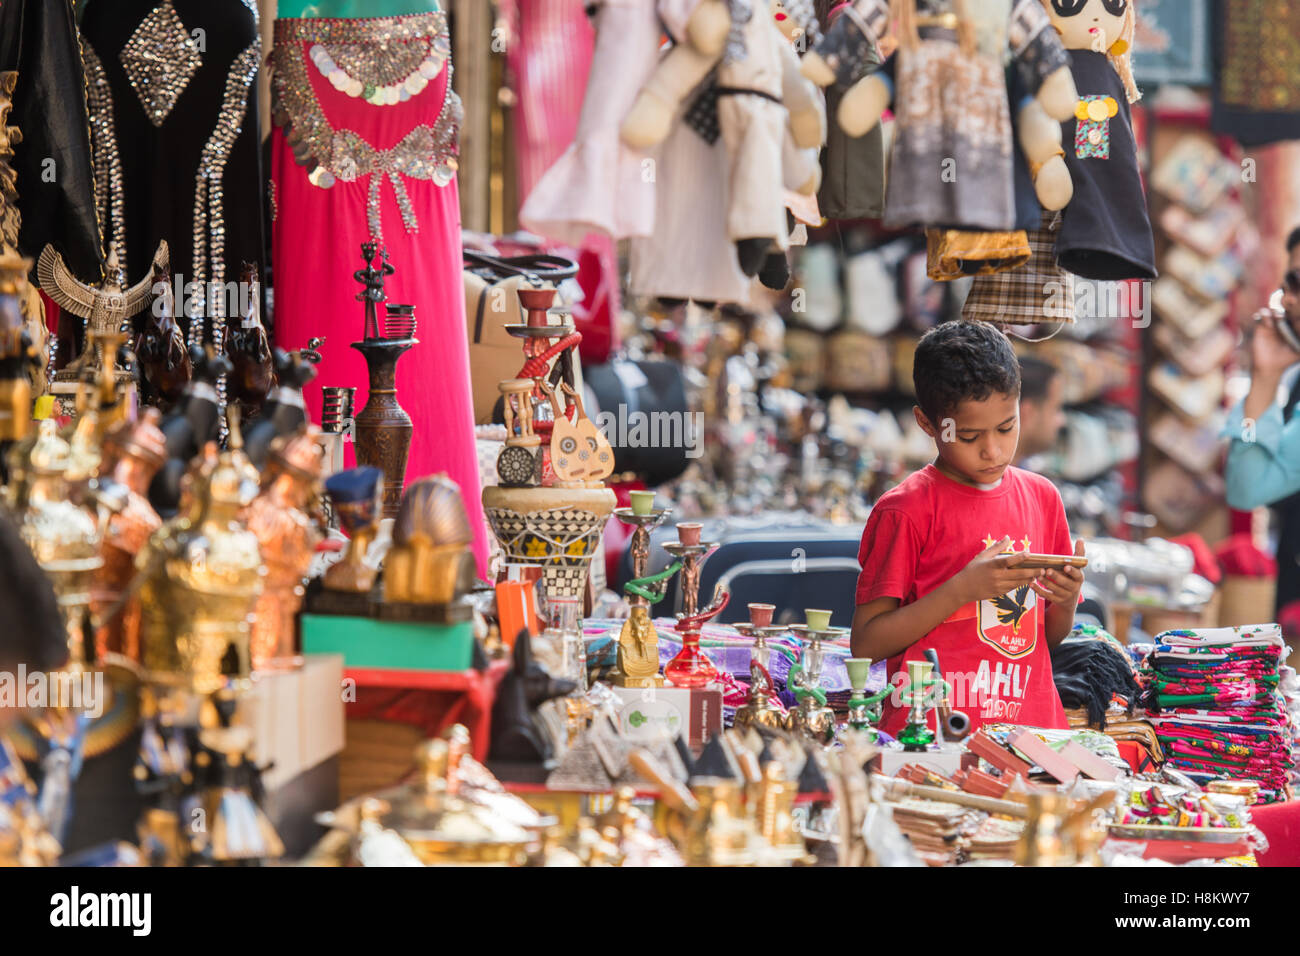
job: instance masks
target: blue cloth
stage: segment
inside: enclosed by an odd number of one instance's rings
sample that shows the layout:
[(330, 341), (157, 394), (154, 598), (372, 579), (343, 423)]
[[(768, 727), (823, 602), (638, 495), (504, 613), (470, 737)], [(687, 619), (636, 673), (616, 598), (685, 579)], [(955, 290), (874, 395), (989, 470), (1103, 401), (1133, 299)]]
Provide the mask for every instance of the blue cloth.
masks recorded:
[(1274, 503), (1300, 490), (1300, 417), (1293, 417), (1289, 423), (1284, 423), (1281, 408), (1274, 404), (1254, 422), (1253, 435), (1243, 421), (1243, 403), (1232, 409), (1222, 435), (1232, 440), (1225, 471), (1227, 503), (1233, 508), (1247, 510)]

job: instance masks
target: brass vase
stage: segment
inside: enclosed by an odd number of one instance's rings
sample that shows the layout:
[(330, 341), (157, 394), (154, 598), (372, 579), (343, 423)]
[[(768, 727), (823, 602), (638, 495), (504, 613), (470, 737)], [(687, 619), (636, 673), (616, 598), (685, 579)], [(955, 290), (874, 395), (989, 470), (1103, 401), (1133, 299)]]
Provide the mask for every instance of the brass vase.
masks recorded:
[(377, 466), (384, 472), (383, 517), (396, 518), (399, 509), (413, 430), (412, 420), (398, 402), (396, 386), (396, 366), (401, 355), (419, 342), (416, 338), (394, 339), (368, 338), (350, 345), (364, 355), (369, 370), (369, 387), (367, 403), (355, 420), (356, 464)]

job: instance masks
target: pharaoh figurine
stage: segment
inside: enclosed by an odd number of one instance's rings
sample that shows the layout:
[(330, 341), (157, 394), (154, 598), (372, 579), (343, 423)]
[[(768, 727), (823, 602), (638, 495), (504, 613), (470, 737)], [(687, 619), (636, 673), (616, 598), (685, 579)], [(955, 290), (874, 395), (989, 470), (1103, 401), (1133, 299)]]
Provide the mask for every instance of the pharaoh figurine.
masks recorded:
[(104, 481), (125, 492), (123, 508), (109, 518), (101, 549), (104, 564), (96, 574), (92, 606), (98, 614), (110, 611), (109, 619), (101, 621), (95, 635), (96, 654), (99, 661), (108, 653), (122, 654), (138, 662), (141, 656), (138, 644), (140, 607), (139, 602), (130, 602), (118, 613), (111, 613), (126, 592), (133, 576), (135, 558), (163, 523), (147, 497), (150, 481), (166, 459), (164, 437), (159, 427), (161, 413), (155, 408), (146, 408), (138, 421), (122, 423), (109, 431), (104, 439), (100, 470)]
[(250, 643), (253, 667), (257, 669), (290, 668), (301, 662), (295, 655), (295, 617), (304, 597), (304, 581), (312, 555), (323, 534), (307, 509), (317, 493), (321, 475), (321, 448), (317, 441), (318, 428), (306, 424), (295, 434), (273, 440), (259, 493), (244, 514), (249, 530), (257, 537), (267, 574), (261, 594), (257, 599)]
[(659, 674), (658, 634), (651, 620), (648, 606), (638, 605), (632, 607), (630, 616), (621, 629), (618, 640), (617, 658), (619, 671), (617, 682), (620, 686), (635, 687), (663, 687), (663, 678)]
[[(619, 686), (632, 687), (661, 687), (664, 682), (659, 673), (659, 657), (658, 634), (651, 620), (650, 607), (663, 598), (671, 578), (680, 568), (680, 562), (675, 562), (664, 571), (650, 578), (642, 578), (624, 585), (633, 602), (628, 620), (624, 624), (619, 634), (617, 650), (617, 669), (611, 680)], [(633, 566), (644, 567), (644, 562)]]
[[(114, 246), (110, 245), (104, 278), (98, 286), (87, 285), (76, 278), (55, 249), (47, 245), (37, 261), (37, 274), (42, 290), (63, 309), (87, 321), (87, 332), (96, 334), (103, 341), (105, 336), (120, 333), (131, 318), (140, 312), (152, 299), (154, 282), (153, 273), (128, 289)], [(59, 380), (76, 381), (84, 369), (97, 367), (97, 350), (89, 337), (81, 354), (56, 375)], [(168, 248), (166, 242), (161, 241), (153, 259), (153, 269), (166, 268), (168, 264)], [(130, 372), (121, 369), (118, 374), (123, 380), (130, 379)]]
[(472, 551), (473, 533), (458, 485), (441, 473), (423, 478), (408, 487), (401, 501), (392, 531), (392, 544), (384, 559), (384, 601), (391, 602), (445, 605), (473, 586), (475, 577)]
[(365, 594), (369, 592), (375, 580), (377, 570), (365, 563), (366, 552), (375, 538), (382, 505), (383, 473), (381, 469), (371, 466), (364, 466), (337, 473), (326, 479), (325, 485), (340, 524), (349, 537), (348, 549), (343, 559), (329, 567), (324, 574), (322, 583), (325, 590)]
[(241, 726), (206, 728), (200, 731), (200, 742), (210, 761), (210, 783), (204, 789), (200, 801), (209, 825), (203, 829), (189, 827), (193, 853), (204, 863), (225, 864), (271, 860), (284, 856), (285, 848), (273, 825), (259, 804), (262, 793), (260, 770), (251, 759), (253, 741), (251, 729)]

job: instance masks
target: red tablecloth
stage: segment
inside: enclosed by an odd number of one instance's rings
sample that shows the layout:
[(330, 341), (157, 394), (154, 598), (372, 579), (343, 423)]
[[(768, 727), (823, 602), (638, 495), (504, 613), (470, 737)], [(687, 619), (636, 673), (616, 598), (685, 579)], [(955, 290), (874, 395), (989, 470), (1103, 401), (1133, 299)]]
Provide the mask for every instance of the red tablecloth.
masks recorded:
[(1300, 800), (1251, 807), (1253, 821), (1269, 840), (1269, 852), (1257, 856), (1260, 866), (1277, 867), (1287, 867), (1300, 866)]
[(454, 723), (463, 723), (470, 732), (474, 757), (481, 761), (486, 759), (490, 741), (491, 712), (497, 686), (510, 666), (508, 661), (494, 661), (486, 672), (431, 672), (345, 668), (345, 677), (356, 679), (356, 698), (346, 704), (348, 719), (373, 719), (407, 723), (421, 728), (426, 736), (433, 737)]

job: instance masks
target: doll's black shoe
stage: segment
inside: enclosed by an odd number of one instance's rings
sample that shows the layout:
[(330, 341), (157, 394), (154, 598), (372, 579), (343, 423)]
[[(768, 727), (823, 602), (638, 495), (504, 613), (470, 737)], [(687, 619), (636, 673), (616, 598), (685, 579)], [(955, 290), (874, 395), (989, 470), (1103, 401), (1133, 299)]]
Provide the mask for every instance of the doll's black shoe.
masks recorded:
[(744, 274), (751, 277), (756, 276), (761, 270), (771, 244), (771, 239), (767, 237), (741, 239), (735, 243), (740, 267)]
[(759, 280), (764, 287), (777, 291), (783, 291), (789, 283), (791, 276), (791, 272), (787, 256), (782, 252), (773, 252), (767, 256), (758, 275)]

